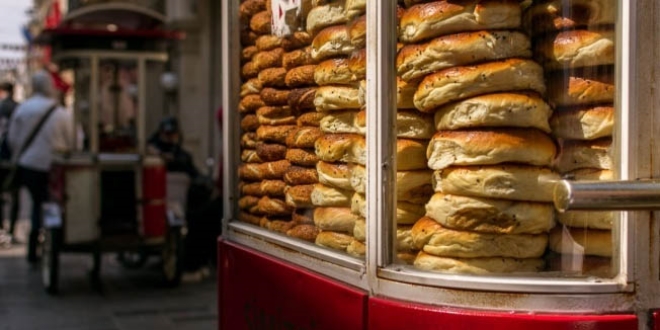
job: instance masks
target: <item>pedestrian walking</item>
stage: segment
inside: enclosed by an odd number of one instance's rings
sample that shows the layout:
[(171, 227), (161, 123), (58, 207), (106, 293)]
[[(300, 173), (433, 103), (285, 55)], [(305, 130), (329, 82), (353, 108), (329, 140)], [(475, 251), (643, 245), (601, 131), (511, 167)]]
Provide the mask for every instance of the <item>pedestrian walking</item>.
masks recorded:
[[(18, 104), (15, 100), (14, 95), (14, 85), (9, 82), (4, 82), (0, 84), (0, 93), (2, 93), (0, 104), (0, 162), (5, 163), (0, 165), (0, 178), (4, 178), (8, 171), (7, 165), (11, 156), (7, 141), (7, 137), (10, 119)], [(17, 188), (10, 191), (2, 191), (0, 195), (0, 241), (10, 244), (15, 242), (15, 228), (18, 217), (19, 205), (19, 194)], [(3, 234), (2, 230), (4, 225), (4, 206), (7, 197), (9, 197), (10, 203), (9, 226)]]

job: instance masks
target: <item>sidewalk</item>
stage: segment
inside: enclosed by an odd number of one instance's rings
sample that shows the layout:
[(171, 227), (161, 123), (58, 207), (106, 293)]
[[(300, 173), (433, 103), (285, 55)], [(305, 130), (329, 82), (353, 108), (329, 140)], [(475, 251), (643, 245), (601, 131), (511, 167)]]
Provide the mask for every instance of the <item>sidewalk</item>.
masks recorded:
[(125, 270), (115, 260), (114, 255), (110, 254), (104, 255), (102, 275), (105, 291), (102, 296), (91, 289), (86, 274), (91, 265), (91, 255), (65, 254), (61, 256), (61, 266), (60, 295), (55, 297), (48, 296), (42, 288), (40, 271), (29, 267), (25, 259), (25, 245), (13, 245), (10, 249), (0, 248), (0, 330), (139, 330), (157, 329), (162, 330), (176, 329), (180, 330), (217, 329), (217, 319), (216, 286), (214, 276), (199, 283), (184, 283), (179, 288), (169, 289), (162, 286), (161, 276), (155, 258), (142, 270)]

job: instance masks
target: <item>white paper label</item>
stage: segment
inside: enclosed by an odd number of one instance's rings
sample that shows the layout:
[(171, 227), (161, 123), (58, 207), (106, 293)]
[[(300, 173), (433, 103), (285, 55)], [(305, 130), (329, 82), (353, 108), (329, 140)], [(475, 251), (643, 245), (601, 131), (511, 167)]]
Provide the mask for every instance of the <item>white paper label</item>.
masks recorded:
[(294, 32), (299, 30), (301, 26), (301, 0), (272, 0), (272, 11), (271, 22), (272, 34), (281, 37), (289, 36)]

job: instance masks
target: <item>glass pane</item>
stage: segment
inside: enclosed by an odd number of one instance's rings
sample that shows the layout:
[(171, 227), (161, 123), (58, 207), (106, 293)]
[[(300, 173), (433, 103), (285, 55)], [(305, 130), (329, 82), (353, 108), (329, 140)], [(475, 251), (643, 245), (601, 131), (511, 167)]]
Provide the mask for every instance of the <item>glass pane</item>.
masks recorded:
[[(365, 221), (358, 209), (352, 206), (355, 191), (359, 184), (352, 182), (351, 171), (353, 167), (365, 165), (365, 102), (360, 92), (366, 69), (365, 46), (365, 5), (363, 1), (351, 1), (305, 2), (301, 9), (286, 1), (266, 1), (262, 6), (256, 1), (248, 1), (241, 4), (242, 82), (239, 110), (241, 114), (241, 165), (239, 169), (241, 198), (239, 220), (250, 223), (339, 252), (362, 258), (365, 253)], [(291, 17), (297, 17), (301, 20), (286, 27), (291, 30), (291, 35), (274, 36), (282, 27), (271, 30), (270, 6), (280, 8), (288, 14), (282, 16), (291, 24)]]
[(75, 118), (76, 126), (76, 150), (81, 151), (90, 151), (90, 142), (89, 135), (91, 127), (90, 115), (91, 111), (91, 88), (92, 84), (91, 77), (91, 61), (86, 58), (63, 60), (61, 64), (62, 75), (65, 80), (70, 83), (71, 89), (63, 97), (64, 103), (67, 109), (72, 109)]
[(540, 274), (556, 276), (611, 276), (613, 214), (609, 212), (574, 212), (556, 215), (552, 204), (553, 182), (563, 177), (579, 180), (607, 180), (613, 178), (614, 160), (610, 157), (614, 111), (615, 20), (616, 1), (543, 0), (539, 1), (402, 1), (405, 8), (399, 18), (399, 40), (402, 44), (396, 62), (399, 83), (397, 168), (397, 242), (395, 252), (400, 262), (411, 262), (417, 269), (462, 274)]
[(99, 152), (119, 153), (136, 152), (137, 143), (136, 126), (138, 107), (138, 75), (137, 60), (100, 59), (98, 68), (99, 78), (97, 82), (99, 115), (98, 119), (99, 143)]

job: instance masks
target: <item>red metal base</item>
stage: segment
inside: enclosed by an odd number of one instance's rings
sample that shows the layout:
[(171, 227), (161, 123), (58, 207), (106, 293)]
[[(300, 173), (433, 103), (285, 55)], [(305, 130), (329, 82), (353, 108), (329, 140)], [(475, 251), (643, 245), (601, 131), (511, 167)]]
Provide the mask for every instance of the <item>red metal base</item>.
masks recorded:
[(306, 270), (235, 244), (219, 240), (219, 301), (220, 329), (232, 330), (247, 329), (286, 329), (399, 330), (403, 329), (426, 330), (436, 329), (451, 330), (466, 329), (511, 330), (526, 329), (541, 330), (572, 329), (609, 330), (636, 330), (638, 321), (635, 315), (564, 315), (514, 314), (498, 312), (484, 312), (437, 307), (368, 296), (365, 292)]

